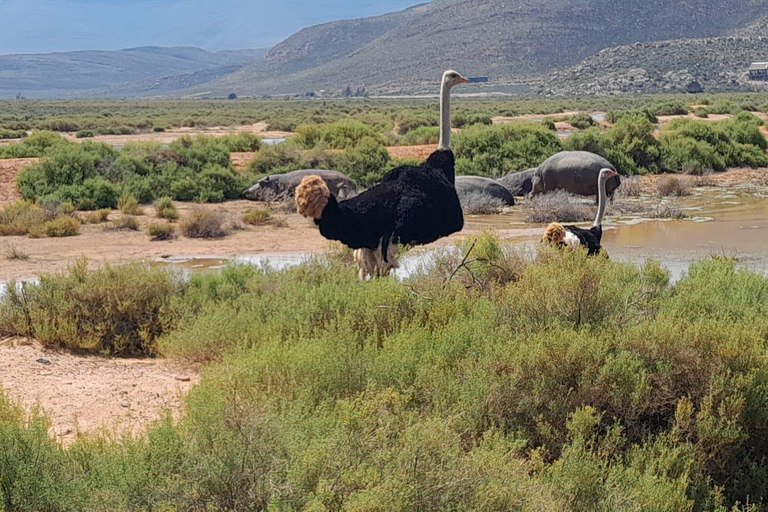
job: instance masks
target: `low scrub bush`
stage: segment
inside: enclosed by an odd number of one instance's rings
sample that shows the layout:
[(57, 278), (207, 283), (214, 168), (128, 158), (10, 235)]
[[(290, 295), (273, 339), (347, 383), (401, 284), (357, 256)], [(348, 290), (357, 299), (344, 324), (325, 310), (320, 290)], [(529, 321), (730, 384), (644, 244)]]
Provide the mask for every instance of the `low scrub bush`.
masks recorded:
[(697, 107), (693, 112), (696, 117), (705, 119), (709, 117), (709, 112), (706, 108), (702, 107)]
[(669, 102), (658, 105), (654, 108), (654, 114), (658, 116), (668, 116), (687, 115), (689, 111), (687, 107), (683, 102), (679, 101), (672, 101), (674, 102)]
[(0, 297), (0, 328), (3, 332), (36, 339), (46, 345), (95, 352), (103, 352), (123, 355), (154, 354), (156, 338), (161, 335), (171, 320), (166, 314), (170, 307), (171, 298), (182, 290), (180, 278), (165, 271), (138, 264), (115, 267), (107, 266), (90, 272), (85, 261), (79, 261), (65, 273), (41, 276), (39, 284), (26, 284), (22, 287), (10, 286), (7, 293)]
[(502, 200), (485, 193), (476, 193), (464, 194), (459, 196), (462, 209), (465, 214), (472, 215), (484, 215), (497, 214), (501, 212), (505, 206)]
[(689, 187), (686, 182), (677, 177), (671, 176), (665, 176), (657, 181), (656, 188), (659, 195), (665, 197), (669, 196), (680, 197), (690, 195), (691, 192)]
[(181, 229), (184, 236), (191, 238), (219, 238), (227, 235), (228, 233), (224, 226), (224, 218), (222, 214), (205, 208), (194, 208), (189, 216), (181, 222)]
[(152, 240), (156, 241), (167, 240), (171, 239), (175, 237), (175, 226), (171, 224), (165, 223), (150, 223), (148, 227), (148, 233)]
[(118, 209), (125, 215), (143, 215), (143, 210), (139, 204), (136, 198), (131, 194), (125, 194), (119, 198), (118, 203)]
[(586, 129), (591, 127), (595, 125), (595, 121), (589, 114), (585, 113), (579, 113), (568, 118), (567, 121), (570, 125), (577, 129)]
[(136, 217), (132, 215), (123, 214), (118, 217), (114, 219), (108, 229), (115, 231), (137, 231), (140, 229), (140, 225), (139, 221)]
[(82, 221), (89, 224), (98, 224), (102, 223), (107, 222), (109, 216), (113, 211), (109, 209), (100, 209), (100, 210), (88, 212), (87, 214), (81, 217)]
[(90, 138), (94, 137), (94, 132), (91, 130), (80, 130), (75, 133), (76, 138)]
[(238, 133), (228, 134), (221, 138), (221, 142), (228, 148), (230, 152), (251, 152), (258, 151), (261, 146), (261, 141), (260, 137), (250, 132), (236, 132)]
[(67, 216), (61, 216), (57, 218), (44, 223), (42, 229), (44, 234), (50, 237), (67, 237), (79, 234), (80, 224), (79, 220), (75, 218)]
[(492, 119), (490, 116), (482, 114), (466, 114), (458, 113), (452, 116), (452, 127), (461, 129), (473, 125), (479, 124), (489, 126), (493, 124)]
[(27, 201), (18, 201), (0, 209), (0, 236), (8, 236), (12, 235), (21, 236), (28, 234), (31, 230), (35, 230), (39, 231), (46, 220), (46, 215), (42, 208)]
[(439, 127), (423, 126), (410, 131), (406, 133), (402, 140), (406, 145), (414, 145), (437, 144), (439, 140), (440, 132)]
[(155, 210), (157, 218), (162, 218), (170, 221), (174, 221), (179, 219), (179, 215), (178, 211), (173, 203), (172, 198), (166, 196), (158, 199), (155, 203)]
[(25, 261), (29, 259), (29, 254), (23, 250), (20, 246), (14, 243), (10, 242), (6, 242), (2, 244), (2, 253), (5, 259), (13, 261)]
[(245, 224), (254, 225), (262, 225), (268, 223), (272, 218), (270, 211), (267, 209), (254, 209), (247, 212), (243, 215), (242, 220)]
[(582, 198), (570, 194), (562, 190), (559, 190), (545, 194), (535, 196), (525, 204), (528, 211), (525, 222), (538, 223), (563, 222), (582, 222), (594, 220), (595, 215), (593, 207)]
[(0, 300), (0, 331), (36, 337), (47, 344), (114, 353), (162, 353), (208, 363), (203, 381), (191, 390), (180, 419), (158, 421), (140, 438), (81, 437), (65, 450), (47, 436), (49, 424), (38, 414), (27, 415), (0, 395), (0, 467), (4, 510), (127, 510), (131, 509), (324, 510), (760, 510), (766, 501), (767, 385), (768, 278), (720, 258), (697, 263), (673, 286), (668, 271), (652, 261), (639, 266), (542, 246), (532, 254), (516, 254), (490, 234), (464, 241), (444, 268), (439, 261), (404, 284), (390, 278), (357, 283), (354, 268), (319, 259), (281, 273), (244, 265), (227, 266), (220, 274), (193, 276), (185, 286), (167, 272), (142, 266), (85, 271), (84, 264), (64, 275), (44, 277), (39, 285), (10, 286)]

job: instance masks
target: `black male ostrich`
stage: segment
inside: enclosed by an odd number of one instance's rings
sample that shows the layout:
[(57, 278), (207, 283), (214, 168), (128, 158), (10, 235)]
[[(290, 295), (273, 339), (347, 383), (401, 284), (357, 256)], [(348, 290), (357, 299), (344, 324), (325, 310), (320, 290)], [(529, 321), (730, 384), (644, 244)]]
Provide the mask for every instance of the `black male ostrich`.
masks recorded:
[(454, 184), (454, 157), (450, 147), (450, 90), (456, 85), (480, 80), (465, 78), (454, 71), (446, 71), (443, 76), (441, 91), (441, 130), (439, 147), (421, 166), (402, 166), (386, 174), (381, 183), (354, 198), (339, 202), (329, 192), (323, 181), (313, 176), (305, 177), (295, 193), (297, 207), (300, 214), (314, 219), (324, 237), (333, 240), (338, 240), (355, 250), (355, 259), (360, 267), (359, 276), (362, 280), (367, 276), (384, 275), (397, 266), (394, 250), (396, 244), (423, 245), (461, 230), (463, 226), (463, 215)]
[(595, 220), (592, 227), (588, 229), (580, 228), (572, 225), (564, 226), (559, 223), (551, 223), (547, 228), (543, 240), (545, 242), (562, 245), (571, 249), (576, 249), (582, 246), (587, 247), (589, 256), (601, 253), (602, 222), (606, 207), (607, 199), (606, 182), (612, 177), (618, 175), (617, 171), (605, 168), (600, 171), (598, 178), (598, 208)]

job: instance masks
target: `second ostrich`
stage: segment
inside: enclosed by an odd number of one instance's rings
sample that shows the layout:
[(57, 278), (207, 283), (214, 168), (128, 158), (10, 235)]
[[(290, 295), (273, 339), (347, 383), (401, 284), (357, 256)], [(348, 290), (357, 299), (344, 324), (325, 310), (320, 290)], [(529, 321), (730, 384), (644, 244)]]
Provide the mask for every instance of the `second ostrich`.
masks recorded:
[(463, 215), (454, 184), (454, 157), (450, 147), (450, 90), (454, 85), (482, 80), (465, 78), (455, 71), (445, 71), (441, 88), (441, 133), (439, 147), (421, 166), (401, 166), (387, 173), (380, 184), (353, 198), (339, 202), (329, 192), (323, 181), (313, 176), (305, 177), (296, 190), (295, 196), (298, 212), (306, 217), (313, 218), (325, 238), (340, 241), (355, 250), (355, 259), (360, 269), (358, 276), (362, 279), (368, 276), (384, 275), (397, 266), (395, 255), (396, 244), (420, 245), (427, 244), (461, 230), (463, 226)]
[(607, 200), (606, 182), (612, 177), (619, 175), (615, 170), (605, 168), (600, 171), (598, 178), (598, 209), (592, 228), (586, 229), (571, 225), (565, 226), (559, 223), (552, 223), (547, 227), (542, 242), (562, 245), (570, 249), (576, 249), (583, 246), (587, 249), (590, 256), (601, 252), (602, 223), (605, 212)]

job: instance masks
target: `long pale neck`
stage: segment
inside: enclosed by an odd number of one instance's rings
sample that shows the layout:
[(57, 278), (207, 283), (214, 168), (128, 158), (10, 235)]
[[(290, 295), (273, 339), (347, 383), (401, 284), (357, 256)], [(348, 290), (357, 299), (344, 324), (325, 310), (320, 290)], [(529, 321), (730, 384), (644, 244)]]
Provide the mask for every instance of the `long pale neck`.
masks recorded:
[(450, 101), (450, 93), (451, 87), (445, 82), (443, 82), (441, 88), (440, 115), (440, 136), (438, 149), (450, 149), (451, 137), (451, 124)]
[(606, 186), (607, 180), (599, 178), (598, 189), (598, 209), (596, 217), (592, 227), (597, 227), (601, 226), (606, 208), (607, 198)]

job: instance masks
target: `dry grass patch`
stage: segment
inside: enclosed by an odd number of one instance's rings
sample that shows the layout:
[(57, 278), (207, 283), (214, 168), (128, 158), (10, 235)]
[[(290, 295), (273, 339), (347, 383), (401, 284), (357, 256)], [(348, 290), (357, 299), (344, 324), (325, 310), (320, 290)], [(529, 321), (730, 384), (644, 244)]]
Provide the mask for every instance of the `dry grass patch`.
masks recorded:
[(140, 224), (138, 220), (135, 216), (129, 215), (121, 215), (121, 216), (113, 220), (111, 225), (106, 229), (116, 231), (122, 231), (127, 230), (138, 231), (140, 228)]
[(185, 237), (194, 238), (220, 238), (226, 236), (228, 233), (224, 226), (224, 217), (221, 213), (213, 211), (207, 208), (197, 207), (192, 212), (190, 216), (181, 223), (181, 229)]
[(464, 213), (470, 215), (481, 215), (500, 214), (505, 205), (502, 200), (485, 193), (470, 193), (459, 197), (462, 208)]
[(2, 246), (2, 253), (4, 257), (8, 260), (12, 260), (25, 261), (29, 259), (29, 255), (25, 252), (16, 244), (12, 242), (5, 242)]
[(564, 222), (583, 222), (593, 220), (595, 213), (592, 205), (588, 204), (582, 199), (578, 197), (561, 190), (557, 190), (543, 195), (534, 196), (526, 205), (528, 212), (525, 221), (533, 223)]
[(18, 201), (3, 208), (0, 212), (0, 236), (21, 236), (29, 234), (32, 231), (41, 231), (42, 226), (46, 219), (45, 212), (39, 207), (28, 201)]
[(663, 197), (681, 197), (690, 195), (690, 185), (687, 180), (683, 180), (675, 176), (665, 176), (658, 180), (656, 187), (658, 194)]
[(242, 220), (245, 224), (253, 225), (257, 226), (262, 225), (269, 223), (272, 218), (271, 212), (267, 209), (254, 209), (250, 210), (243, 215)]
[(640, 179), (636, 177), (623, 177), (621, 184), (616, 193), (618, 197), (639, 197), (643, 192), (643, 188), (642, 183)]

